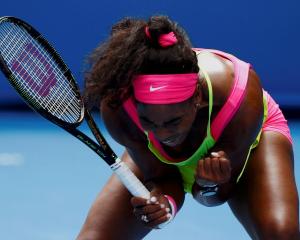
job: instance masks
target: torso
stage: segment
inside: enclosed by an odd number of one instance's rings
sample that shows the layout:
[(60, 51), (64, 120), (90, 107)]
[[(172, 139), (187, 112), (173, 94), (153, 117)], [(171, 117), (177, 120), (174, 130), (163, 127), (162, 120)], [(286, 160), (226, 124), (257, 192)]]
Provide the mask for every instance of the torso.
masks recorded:
[[(253, 139), (259, 131), (259, 119), (262, 117), (253, 115), (247, 117), (243, 112), (245, 111), (244, 106), (250, 101), (255, 110), (257, 107), (257, 112), (261, 112), (258, 106), (260, 106), (259, 96), (261, 96), (257, 90), (261, 88), (258, 79), (253, 70), (249, 75), (250, 81), (250, 85), (251, 92), (247, 91), (244, 102), (242, 103), (241, 108), (226, 129), (220, 140), (220, 142), (226, 141), (227, 147), (239, 146), (241, 139), (245, 138), (245, 134), (250, 134), (251, 130), (253, 133)], [(214, 54), (203, 54), (199, 59), (211, 78), (214, 96), (213, 100), (212, 121), (223, 105), (226, 101), (231, 90), (234, 78), (234, 71), (232, 62)], [(128, 148), (135, 147), (135, 145), (141, 146), (147, 146), (147, 140), (144, 134), (133, 122), (122, 107), (112, 110), (104, 104), (101, 105), (102, 115), (107, 126), (112, 136), (120, 143)], [(185, 158), (191, 156), (201, 143), (205, 137), (208, 118), (208, 92), (206, 83), (202, 78), (201, 82), (202, 86), (203, 100), (202, 106), (199, 110), (191, 132), (184, 142), (181, 145), (174, 148), (163, 146), (165, 151), (172, 157), (173, 156)], [(247, 131), (247, 125), (254, 125), (253, 127), (249, 127), (249, 132), (241, 130), (240, 124), (244, 125), (244, 127)], [(252, 123), (254, 119), (257, 119), (257, 124)], [(233, 132), (236, 138), (231, 137)], [(256, 98), (257, 102), (252, 100)], [(241, 164), (237, 164), (237, 166), (241, 166)], [(251, 141), (249, 140), (248, 146)]]
[[(213, 89), (214, 94), (213, 101), (213, 110), (211, 116), (211, 123), (216, 115), (225, 103), (232, 86), (234, 79), (234, 70), (233, 63), (226, 59), (211, 53), (207, 53), (198, 55), (198, 61), (209, 74)], [(186, 139), (181, 145), (174, 147), (169, 147), (162, 144), (162, 146), (165, 152), (176, 161), (176, 159), (184, 159), (188, 158), (198, 149), (206, 135), (207, 126), (208, 120), (208, 87), (206, 81), (202, 75), (200, 80), (201, 86), (201, 91), (203, 95), (203, 101), (198, 111), (194, 124), (190, 133)], [(223, 80), (226, 78), (226, 81)]]

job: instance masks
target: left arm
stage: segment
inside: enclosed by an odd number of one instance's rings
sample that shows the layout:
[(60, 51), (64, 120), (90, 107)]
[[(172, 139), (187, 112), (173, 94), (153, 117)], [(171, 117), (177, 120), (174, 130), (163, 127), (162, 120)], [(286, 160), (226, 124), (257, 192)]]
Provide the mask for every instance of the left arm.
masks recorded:
[[(246, 93), (245, 97), (238, 111), (224, 130), (221, 137), (208, 155), (199, 161), (196, 173), (196, 182), (193, 187), (193, 196), (197, 201), (206, 206), (215, 206), (224, 203), (232, 194), (238, 177), (243, 168), (251, 145), (254, 141), (260, 130), (262, 124), (263, 114), (263, 103), (262, 90), (258, 77), (253, 70), (250, 70)], [(201, 194), (201, 185), (206, 182), (219, 185), (216, 194), (209, 196), (204, 196)]]

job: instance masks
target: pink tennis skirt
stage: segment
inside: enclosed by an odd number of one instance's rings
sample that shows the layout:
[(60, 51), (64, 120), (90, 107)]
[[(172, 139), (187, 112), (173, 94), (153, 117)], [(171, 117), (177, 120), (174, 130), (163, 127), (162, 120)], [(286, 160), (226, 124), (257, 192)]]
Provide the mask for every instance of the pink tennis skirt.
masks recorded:
[(267, 118), (263, 125), (262, 130), (263, 131), (273, 131), (278, 132), (282, 134), (287, 137), (287, 138), (290, 142), (292, 145), (292, 139), (288, 125), (286, 120), (282, 112), (279, 107), (279, 106), (269, 94), (265, 91), (264, 92), (264, 93), (267, 97), (268, 109), (268, 113)]

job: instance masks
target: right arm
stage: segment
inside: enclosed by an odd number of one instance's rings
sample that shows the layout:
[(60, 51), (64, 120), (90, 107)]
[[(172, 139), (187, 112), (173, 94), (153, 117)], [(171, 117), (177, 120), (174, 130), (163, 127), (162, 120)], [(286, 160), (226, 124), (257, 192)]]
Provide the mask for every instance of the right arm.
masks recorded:
[(134, 124), (122, 107), (118, 109), (112, 109), (103, 103), (101, 107), (102, 111), (102, 117), (107, 128), (112, 137), (119, 143), (124, 146), (132, 159), (138, 167), (141, 173), (140, 174), (141, 181), (146, 185), (151, 192), (159, 194), (160, 193), (170, 195), (175, 201), (179, 207), (181, 207), (184, 199), (184, 192), (182, 186), (181, 176), (177, 168), (177, 167), (165, 164), (158, 160), (149, 150), (147, 146), (148, 143), (145, 134)]
[[(137, 128), (122, 109), (113, 110), (102, 104), (102, 117), (109, 132), (113, 138), (127, 149), (121, 158), (133, 172), (150, 190), (167, 194), (173, 197), (179, 209), (182, 205), (184, 200), (184, 193), (182, 187), (181, 178), (176, 168), (170, 168), (155, 158), (147, 148), (146, 139), (142, 132)], [(141, 239), (152, 230), (140, 222), (133, 214), (133, 207), (131, 203), (132, 197), (128, 191), (117, 178), (114, 173), (105, 185), (90, 208), (88, 215), (82, 228), (76, 240), (96, 240), (119, 239)], [(115, 230), (118, 225), (118, 231)]]

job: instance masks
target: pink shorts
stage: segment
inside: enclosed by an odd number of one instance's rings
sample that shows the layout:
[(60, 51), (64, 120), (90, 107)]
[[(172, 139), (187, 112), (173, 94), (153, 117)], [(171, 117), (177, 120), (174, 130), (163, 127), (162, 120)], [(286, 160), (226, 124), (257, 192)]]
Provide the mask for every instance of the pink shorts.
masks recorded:
[(273, 131), (278, 132), (282, 134), (287, 137), (287, 138), (290, 142), (292, 145), (292, 139), (289, 128), (287, 122), (287, 121), (284, 116), (278, 105), (269, 94), (265, 91), (264, 92), (265, 96), (266, 94), (268, 109), (267, 118), (264, 123), (262, 129), (262, 131)]

